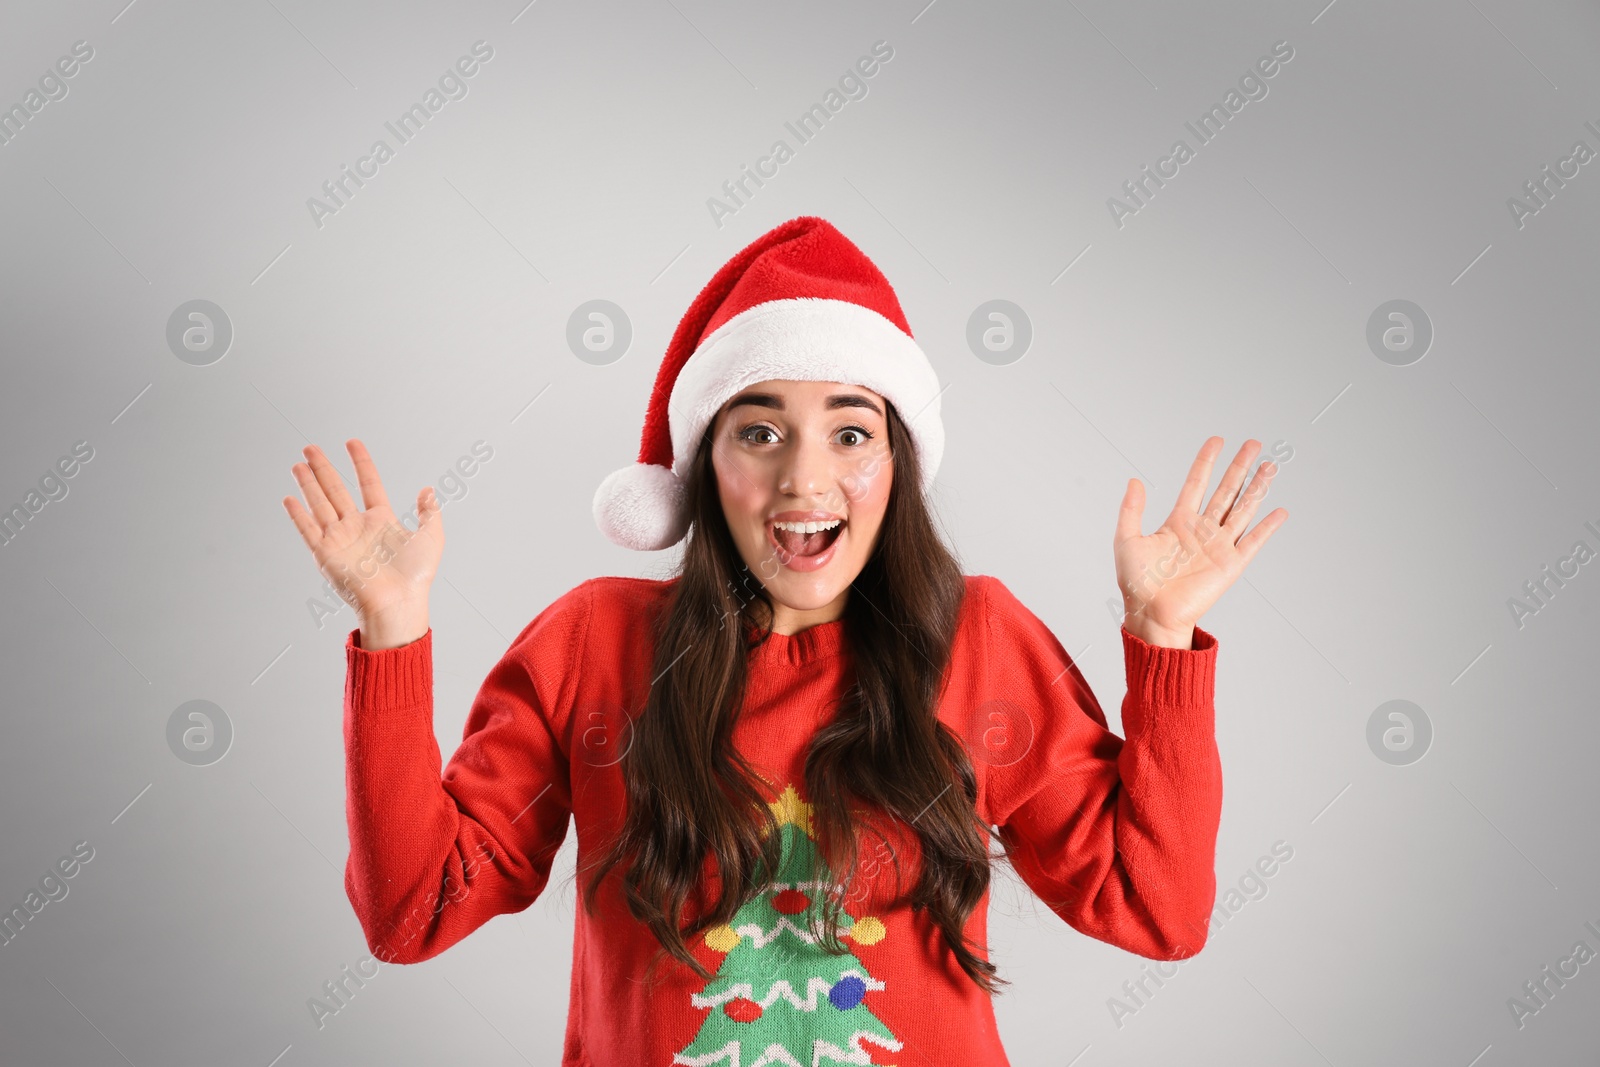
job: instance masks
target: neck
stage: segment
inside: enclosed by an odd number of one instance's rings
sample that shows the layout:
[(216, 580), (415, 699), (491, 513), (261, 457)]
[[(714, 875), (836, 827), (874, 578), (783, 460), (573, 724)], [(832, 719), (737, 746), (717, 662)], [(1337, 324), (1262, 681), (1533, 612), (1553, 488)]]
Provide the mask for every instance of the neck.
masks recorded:
[(835, 600), (821, 607), (812, 609), (795, 609), (774, 599), (771, 629), (773, 633), (788, 636), (813, 626), (842, 618), (849, 591), (848, 586)]

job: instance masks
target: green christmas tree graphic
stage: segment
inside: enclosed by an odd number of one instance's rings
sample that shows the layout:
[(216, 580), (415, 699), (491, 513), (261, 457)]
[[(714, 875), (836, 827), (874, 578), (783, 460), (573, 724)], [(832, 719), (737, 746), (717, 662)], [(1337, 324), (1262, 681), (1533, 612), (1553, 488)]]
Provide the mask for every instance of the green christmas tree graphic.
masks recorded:
[[(696, 1008), (711, 1009), (693, 1041), (674, 1056), (674, 1064), (707, 1067), (820, 1067), (827, 1064), (873, 1064), (866, 1042), (893, 1053), (903, 1045), (864, 1002), (866, 992), (886, 989), (851, 952), (835, 956), (816, 943), (807, 917), (834, 888), (830, 871), (819, 855), (812, 833), (812, 806), (801, 799), (791, 783), (771, 806), (782, 834), (779, 870), (758, 895), (737, 911), (732, 923), (706, 932), (706, 945), (726, 954), (715, 976), (691, 1001)], [(841, 937), (866, 945), (877, 944), (885, 935), (884, 924), (877, 918), (845, 915), (839, 917)]]

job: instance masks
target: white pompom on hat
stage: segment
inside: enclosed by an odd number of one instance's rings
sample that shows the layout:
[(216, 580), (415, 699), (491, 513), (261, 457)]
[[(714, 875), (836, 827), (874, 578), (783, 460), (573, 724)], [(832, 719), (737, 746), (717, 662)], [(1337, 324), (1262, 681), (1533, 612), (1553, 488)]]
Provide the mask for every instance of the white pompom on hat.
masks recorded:
[(643, 552), (675, 546), (689, 530), (686, 477), (702, 434), (725, 402), (746, 387), (767, 380), (830, 381), (870, 388), (893, 404), (911, 432), (926, 493), (940, 464), (944, 445), (937, 374), (911, 333), (892, 286), (865, 254), (823, 218), (803, 215), (773, 228), (732, 257), (703, 288), (681, 320), (666, 351), (650, 397), (637, 462), (608, 474), (597, 489), (593, 505), (596, 524), (610, 541)]

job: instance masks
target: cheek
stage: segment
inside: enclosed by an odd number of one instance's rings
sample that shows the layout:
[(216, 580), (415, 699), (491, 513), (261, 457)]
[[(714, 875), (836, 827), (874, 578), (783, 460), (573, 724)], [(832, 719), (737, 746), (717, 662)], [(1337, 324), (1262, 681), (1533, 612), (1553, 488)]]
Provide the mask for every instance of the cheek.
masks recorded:
[(850, 509), (857, 516), (870, 519), (874, 524), (882, 517), (887, 505), (893, 478), (893, 466), (885, 459), (881, 460), (874, 458), (868, 461), (854, 464), (841, 477), (839, 483), (850, 502)]
[(760, 486), (758, 471), (739, 464), (736, 459), (725, 463), (719, 456), (716, 466), (716, 477), (720, 501), (727, 516), (736, 521), (741, 518), (749, 518), (764, 515), (768, 495)]

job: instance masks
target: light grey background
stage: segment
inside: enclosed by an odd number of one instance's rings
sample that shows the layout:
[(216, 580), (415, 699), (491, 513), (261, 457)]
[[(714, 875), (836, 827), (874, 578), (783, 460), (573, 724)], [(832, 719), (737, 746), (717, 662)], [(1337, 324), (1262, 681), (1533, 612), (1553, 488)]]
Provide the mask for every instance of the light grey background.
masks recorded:
[[(438, 739), (452, 752), (473, 694), (514, 633), (562, 591), (595, 574), (663, 575), (673, 560), (614, 548), (594, 529), (589, 502), (601, 478), (634, 457), (648, 389), (678, 316), (725, 258), (784, 218), (820, 213), (886, 271), (940, 376), (949, 442), (936, 500), (967, 572), (1000, 575), (1078, 657), (1116, 729), (1123, 685), (1110, 540), (1125, 480), (1145, 478), (1153, 531), (1207, 435), (1293, 448), (1261, 513), (1287, 506), (1290, 520), (1202, 624), (1220, 638), (1217, 715), (1226, 789), (1216, 873), (1223, 893), (1280, 840), (1295, 851), (1204, 950), (1119, 1027), (1108, 1004), (1144, 961), (1071, 931), (1002, 869), (994, 889), (993, 952), (1013, 986), (996, 1007), (1015, 1064), (1590, 1064), (1600, 1052), (1600, 963), (1591, 963), (1520, 1029), (1506, 1002), (1600, 924), (1594, 670), (1600, 574), (1587, 565), (1519, 628), (1507, 603), (1600, 526), (1593, 318), (1600, 163), (1590, 163), (1519, 229), (1506, 202), (1600, 125), (1596, 5), (1573, 2), (986, 4), (956, 1), (788, 6), (703, 1), (320, 5), (304, 0), (98, 2), (9, 6), (0, 40), (0, 105), (11, 106), (79, 39), (95, 55), (0, 153), (4, 199), (0, 504), (9, 509), (80, 439), (95, 455), (0, 554), (6, 629), (0, 903), (8, 911), (81, 839), (95, 855), (0, 956), (0, 1062), (10, 1064), (556, 1063), (565, 1021), (574, 893), (570, 836), (544, 898), (421, 966), (386, 968), (319, 1030), (306, 1002), (367, 951), (341, 882), (346, 843), (340, 714), (349, 608), (317, 625), (321, 579), (281, 505), (303, 445), (319, 443), (354, 482), (342, 441), (365, 439), (401, 509), (483, 439), (495, 452), (444, 510), (449, 540), (434, 597)], [(336, 215), (316, 226), (306, 203), (480, 39), (495, 55)], [(1295, 54), (1226, 128), (1120, 228), (1106, 206), (1281, 39)], [(706, 205), (880, 41), (895, 54), (825, 129), (719, 227)], [(203, 768), (180, 761), (165, 740), (173, 709), (198, 698), (222, 707), (235, 733), (226, 757)], [(1426, 357), (1397, 368), (1367, 347), (1367, 318), (1393, 298), (1420, 304), (1435, 328)], [(1367, 747), (1368, 717), (1397, 697), (1424, 708), (1435, 734), (1425, 759), (1393, 767)], [(167, 347), (168, 316), (189, 299), (215, 301), (235, 329), (224, 359), (194, 367)], [(567, 316), (594, 298), (623, 307), (634, 337), (620, 361), (592, 366), (566, 347)], [(996, 367), (966, 347), (967, 317), (992, 298), (1023, 307), (1034, 334), (1024, 358)]]

